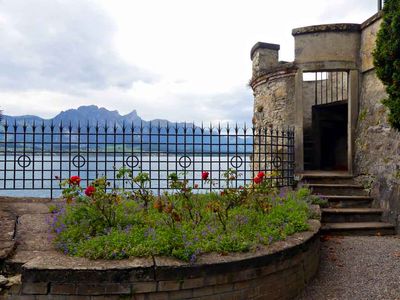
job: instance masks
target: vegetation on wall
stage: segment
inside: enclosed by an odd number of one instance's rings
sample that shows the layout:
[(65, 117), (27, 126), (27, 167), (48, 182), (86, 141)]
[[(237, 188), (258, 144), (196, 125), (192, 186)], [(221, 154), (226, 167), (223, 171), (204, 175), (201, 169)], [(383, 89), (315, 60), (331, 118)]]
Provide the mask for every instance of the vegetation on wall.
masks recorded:
[(373, 53), (375, 67), (378, 78), (385, 84), (388, 98), (383, 100), (383, 104), (389, 109), (389, 123), (398, 130), (400, 130), (400, 0), (386, 0), (383, 12), (383, 22), (377, 36), (376, 48)]

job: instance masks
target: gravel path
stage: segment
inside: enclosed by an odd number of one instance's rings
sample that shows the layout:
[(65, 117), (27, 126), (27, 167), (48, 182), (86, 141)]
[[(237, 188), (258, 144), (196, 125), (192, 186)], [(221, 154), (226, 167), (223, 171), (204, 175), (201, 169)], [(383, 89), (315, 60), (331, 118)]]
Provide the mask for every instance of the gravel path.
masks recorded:
[(318, 275), (310, 284), (302, 295), (298, 300), (309, 300), (313, 299), (317, 300), (332, 299), (342, 300), (349, 299), (355, 300), (362, 299), (371, 299), (400, 300), (400, 236), (368, 237), (328, 237), (324, 238), (321, 244), (321, 263)]

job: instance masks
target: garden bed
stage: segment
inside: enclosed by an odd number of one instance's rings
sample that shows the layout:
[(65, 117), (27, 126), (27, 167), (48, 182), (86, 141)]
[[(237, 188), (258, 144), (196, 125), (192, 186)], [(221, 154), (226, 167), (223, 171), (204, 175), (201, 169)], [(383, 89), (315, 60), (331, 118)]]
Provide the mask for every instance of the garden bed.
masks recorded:
[(89, 296), (100, 295), (105, 296), (109, 299), (117, 298), (122, 295), (135, 295), (135, 299), (290, 299), (298, 295), (317, 271), (319, 263), (319, 232), (320, 224), (318, 220), (309, 220), (309, 231), (297, 233), (289, 237), (284, 241), (278, 241), (252, 252), (244, 253), (232, 253), (225, 255), (210, 253), (200, 256), (195, 263), (187, 263), (173, 258), (163, 257), (135, 258), (120, 260), (91, 260), (84, 258), (67, 256), (60, 253), (47, 254), (36, 258), (27, 263), (23, 267), (21, 295), (72, 295)]
[(250, 185), (235, 188), (234, 183), (238, 175), (232, 170), (226, 171), (226, 187), (222, 190), (212, 190), (212, 182), (207, 171), (202, 172), (203, 184), (210, 184), (210, 193), (203, 194), (196, 191), (196, 186), (190, 187), (187, 180), (178, 178), (176, 174), (169, 175), (170, 187), (173, 192), (155, 196), (147, 186), (150, 177), (143, 172), (133, 176), (129, 170), (120, 170), (118, 176), (127, 180), (126, 184), (136, 184), (138, 189), (129, 190), (116, 188), (108, 189), (109, 184), (105, 178), (99, 178), (86, 188), (80, 187), (80, 179), (77, 175), (64, 182), (65, 188), (63, 194), (64, 204), (51, 206), (47, 220), (53, 244), (58, 251), (50, 251), (30, 260), (22, 266), (22, 288), (13, 295), (58, 295), (60, 299), (65, 295), (118, 297), (132, 295), (134, 299), (211, 299), (288, 299), (296, 296), (315, 273), (319, 262), (319, 221), (312, 219), (320, 217), (313, 204), (320, 201), (306, 188), (278, 188), (274, 183), (273, 174), (258, 173)]

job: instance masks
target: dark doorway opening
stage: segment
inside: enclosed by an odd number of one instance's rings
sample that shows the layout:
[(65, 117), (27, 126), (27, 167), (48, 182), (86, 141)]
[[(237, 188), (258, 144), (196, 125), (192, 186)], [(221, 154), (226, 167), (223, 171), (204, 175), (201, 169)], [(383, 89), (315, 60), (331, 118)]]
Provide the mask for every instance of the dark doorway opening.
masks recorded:
[(311, 159), (307, 169), (318, 170), (324, 170), (347, 171), (348, 169), (347, 151), (348, 131), (348, 108), (347, 101), (342, 101), (321, 105), (314, 105), (312, 108), (312, 133), (313, 144), (310, 150), (313, 152), (308, 154)]

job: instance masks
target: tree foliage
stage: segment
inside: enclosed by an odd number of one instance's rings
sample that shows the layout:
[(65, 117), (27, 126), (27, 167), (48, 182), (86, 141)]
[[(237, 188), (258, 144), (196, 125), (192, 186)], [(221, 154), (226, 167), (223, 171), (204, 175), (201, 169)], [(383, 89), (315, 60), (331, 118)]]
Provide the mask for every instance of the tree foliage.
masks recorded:
[(398, 130), (400, 130), (400, 0), (386, 0), (383, 12), (383, 22), (377, 36), (376, 47), (373, 53), (374, 60), (374, 64), (376, 68), (376, 73), (378, 77), (385, 85), (388, 98), (384, 99), (382, 103), (389, 109), (389, 124)]

